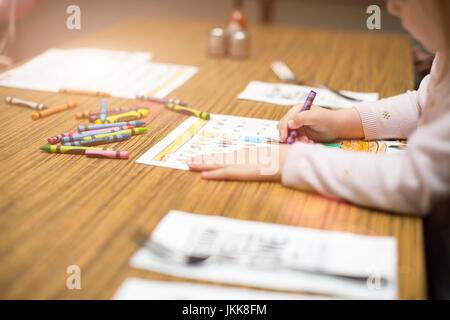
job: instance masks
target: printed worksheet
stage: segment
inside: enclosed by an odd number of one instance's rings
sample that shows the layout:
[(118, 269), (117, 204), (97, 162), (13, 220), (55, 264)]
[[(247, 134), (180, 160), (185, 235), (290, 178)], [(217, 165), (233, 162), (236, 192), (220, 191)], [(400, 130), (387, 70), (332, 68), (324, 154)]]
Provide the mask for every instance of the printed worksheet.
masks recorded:
[(165, 138), (149, 150), (137, 160), (137, 163), (154, 165), (185, 170), (189, 169), (186, 164), (186, 160), (197, 155), (206, 154), (231, 152), (245, 148), (255, 148), (259, 146), (266, 146), (279, 143), (279, 135), (276, 126), (277, 121), (242, 117), (215, 114), (211, 114), (211, 120), (203, 120), (196, 117), (190, 117), (181, 124)]
[[(252, 81), (247, 86), (243, 92), (238, 95), (239, 99), (263, 102), (287, 106), (291, 106), (305, 101), (310, 91), (314, 90), (317, 94), (313, 104), (320, 106), (332, 108), (350, 108), (362, 102), (358, 102), (343, 98), (326, 89), (290, 84), (272, 83), (256, 81)], [(366, 93), (340, 90), (341, 92), (353, 98), (359, 99), (363, 102), (369, 102), (378, 100), (380, 94), (376, 93)]]
[(147, 280), (138, 278), (128, 278), (119, 288), (114, 297), (115, 300), (309, 300), (330, 299), (328, 297), (317, 295), (310, 295), (283, 293), (259, 290), (227, 287), (222, 286), (206, 285), (183, 282), (174, 282)]
[(198, 71), (197, 67), (150, 62), (151, 54), (146, 52), (131, 52), (106, 50), (86, 48), (76, 49), (51, 49), (46, 51), (23, 65), (8, 71), (0, 75), (0, 86), (56, 92), (60, 89), (66, 89), (96, 91), (106, 92), (115, 97), (134, 98), (138, 95), (148, 95), (162, 98), (185, 82)]
[[(211, 114), (211, 120), (204, 120), (191, 116), (162, 140), (137, 159), (137, 163), (152, 165), (185, 170), (190, 170), (186, 164), (187, 159), (199, 155), (232, 152), (246, 148), (250, 149), (279, 144), (279, 134), (276, 127), (277, 121), (215, 114)], [(397, 140), (389, 141), (377, 141), (347, 140), (334, 143), (325, 144), (325, 146), (353, 151), (363, 151), (375, 153), (388, 152), (394, 152), (406, 149), (406, 141)]]
[(397, 279), (397, 245), (395, 237), (379, 236), (365, 236), (342, 232), (321, 230), (227, 218), (219, 216), (199, 215), (171, 210), (160, 222), (146, 243), (131, 257), (129, 262), (132, 267), (183, 277), (290, 291), (300, 291), (330, 295), (336, 297), (367, 299), (396, 299), (398, 294)]

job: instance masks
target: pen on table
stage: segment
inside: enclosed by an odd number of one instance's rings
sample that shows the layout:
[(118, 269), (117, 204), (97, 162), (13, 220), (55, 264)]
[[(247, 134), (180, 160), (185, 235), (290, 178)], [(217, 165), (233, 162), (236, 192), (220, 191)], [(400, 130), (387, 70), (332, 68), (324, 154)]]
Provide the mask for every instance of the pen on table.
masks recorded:
[(59, 89), (59, 93), (75, 94), (88, 95), (98, 96), (109, 97), (112, 95), (110, 94), (105, 92), (97, 91), (79, 90), (73, 89)]
[(165, 107), (171, 110), (184, 112), (202, 119), (205, 120), (210, 120), (210, 114), (206, 112), (204, 112), (194, 109), (185, 107), (185, 106), (175, 104), (171, 103), (167, 103), (166, 102)]
[[(311, 107), (316, 96), (316, 92), (312, 90), (311, 90), (308, 95), (306, 100), (305, 100), (304, 104), (300, 110), (299, 112), (307, 111), (310, 110)], [(297, 131), (294, 129), (289, 132), (289, 136), (286, 141), (287, 144), (293, 144), (297, 135)]]
[(39, 110), (43, 110), (49, 108), (43, 104), (31, 101), (28, 101), (8, 96), (8, 97), (5, 98), (5, 101), (12, 104), (25, 106), (28, 107)]

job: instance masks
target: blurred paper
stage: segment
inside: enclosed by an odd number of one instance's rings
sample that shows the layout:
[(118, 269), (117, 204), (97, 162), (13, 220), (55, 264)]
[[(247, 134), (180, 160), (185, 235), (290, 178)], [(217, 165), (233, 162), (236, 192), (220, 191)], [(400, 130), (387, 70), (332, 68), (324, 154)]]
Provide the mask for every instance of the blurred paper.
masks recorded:
[(249, 289), (235, 288), (220, 286), (196, 284), (185, 282), (172, 282), (148, 280), (137, 278), (128, 278), (121, 286), (116, 293), (113, 299), (118, 300), (307, 300), (326, 299), (327, 297), (316, 295), (307, 295), (283, 293)]
[(198, 71), (196, 67), (149, 62), (152, 54), (145, 52), (135, 52), (115, 51), (86, 48), (77, 49), (51, 49), (46, 51), (23, 65), (6, 72), (0, 75), (0, 85), (10, 87), (56, 92), (60, 89), (66, 89), (96, 91), (106, 92), (115, 97), (134, 98), (138, 95), (151, 95), (157, 97), (163, 97), (182, 84)]
[[(299, 103), (303, 103), (311, 90), (315, 91), (317, 95), (314, 101), (314, 105), (333, 108), (350, 108), (360, 103), (343, 98), (333, 93), (326, 89), (304, 86), (288, 84), (277, 84), (257, 81), (253, 81), (249, 83), (244, 91), (238, 95), (239, 99), (256, 101), (288, 106), (291, 106)], [(379, 93), (365, 93), (341, 90), (341, 92), (351, 97), (360, 99), (364, 102), (378, 101)]]
[(191, 214), (172, 210), (163, 218), (146, 243), (130, 260), (130, 265), (134, 267), (184, 277), (273, 289), (308, 292), (331, 295), (337, 297), (364, 299), (397, 299), (397, 248), (395, 237), (364, 236), (341, 232), (328, 231), (265, 223), (232, 219), (223, 217)]

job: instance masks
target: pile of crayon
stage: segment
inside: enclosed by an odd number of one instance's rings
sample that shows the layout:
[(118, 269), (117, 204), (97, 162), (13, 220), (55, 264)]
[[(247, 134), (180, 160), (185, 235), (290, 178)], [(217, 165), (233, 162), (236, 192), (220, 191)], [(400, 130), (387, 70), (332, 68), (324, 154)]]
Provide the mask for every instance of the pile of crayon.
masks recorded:
[[(120, 159), (128, 159), (130, 154), (126, 151), (116, 151), (112, 148), (100, 148), (96, 146), (122, 141), (143, 133), (148, 129), (143, 127), (146, 123), (143, 121), (139, 121), (139, 119), (146, 117), (149, 111), (147, 108), (135, 107), (121, 107), (108, 110), (106, 106), (106, 100), (102, 99), (100, 111), (83, 112), (74, 114), (76, 119), (88, 119), (95, 124), (77, 126), (79, 130), (66, 132), (47, 138), (49, 145), (39, 148), (47, 152), (56, 153), (80, 154), (90, 157)], [(56, 147), (57, 143), (62, 143)]]
[[(79, 126), (77, 131), (71, 131), (62, 133), (48, 138), (49, 145), (41, 147), (40, 149), (48, 152), (55, 153), (81, 154), (90, 157), (104, 158), (121, 159), (128, 159), (130, 154), (126, 151), (116, 151), (112, 148), (100, 148), (95, 146), (123, 141), (133, 136), (141, 134), (147, 131), (147, 128), (142, 127), (146, 123), (142, 121), (130, 121), (128, 122), (110, 123), (89, 125), (85, 126)], [(62, 145), (54, 145), (60, 143)]]

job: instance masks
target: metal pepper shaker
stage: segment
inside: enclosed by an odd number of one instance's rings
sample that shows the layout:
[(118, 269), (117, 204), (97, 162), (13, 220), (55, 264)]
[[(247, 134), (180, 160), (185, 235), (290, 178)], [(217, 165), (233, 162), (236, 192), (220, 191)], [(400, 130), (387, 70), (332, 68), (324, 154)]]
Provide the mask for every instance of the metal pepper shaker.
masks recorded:
[(247, 32), (243, 31), (237, 31), (230, 34), (229, 37), (228, 54), (229, 52), (230, 57), (235, 58), (241, 59), (246, 58), (249, 56), (249, 36)]
[(227, 47), (227, 41), (226, 37), (225, 30), (221, 28), (214, 28), (209, 31), (208, 47), (208, 51), (211, 56), (220, 57), (222, 57), (226, 55)]

